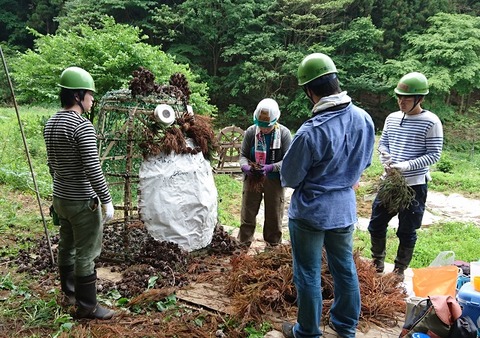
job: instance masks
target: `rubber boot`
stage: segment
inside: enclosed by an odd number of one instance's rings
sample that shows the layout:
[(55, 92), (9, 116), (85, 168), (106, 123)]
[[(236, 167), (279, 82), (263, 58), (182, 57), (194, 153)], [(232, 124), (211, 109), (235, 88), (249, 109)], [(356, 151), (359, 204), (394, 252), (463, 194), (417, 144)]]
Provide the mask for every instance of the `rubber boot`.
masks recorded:
[(381, 238), (371, 237), (371, 248), (372, 262), (374, 265), (377, 273), (383, 273), (384, 269), (384, 262), (386, 254), (386, 238)]
[(61, 285), (61, 289), (64, 294), (64, 301), (67, 306), (75, 305), (76, 301), (75, 296), (74, 273), (74, 265), (68, 266), (59, 266), (59, 272)]
[(99, 304), (98, 305), (97, 296), (96, 283), (97, 279), (96, 272), (93, 274), (88, 276), (75, 278), (75, 292), (77, 308), (75, 316), (78, 319), (82, 318), (97, 319), (108, 319), (112, 318), (115, 313), (114, 311), (103, 307)]
[(408, 248), (401, 245), (400, 244), (397, 250), (397, 255), (394, 262), (394, 273), (395, 273), (403, 278), (404, 274), (404, 272), (408, 267), (411, 261), (413, 255), (414, 249), (414, 247)]

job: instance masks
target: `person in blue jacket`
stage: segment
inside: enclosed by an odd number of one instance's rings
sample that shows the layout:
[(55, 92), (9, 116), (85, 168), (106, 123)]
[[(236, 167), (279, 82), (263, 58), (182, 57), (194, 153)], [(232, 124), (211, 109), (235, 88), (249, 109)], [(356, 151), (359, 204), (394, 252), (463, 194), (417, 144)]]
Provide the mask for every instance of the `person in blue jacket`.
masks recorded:
[(311, 117), (298, 129), (284, 158), (281, 173), (282, 186), (294, 188), (288, 212), (290, 236), (293, 260), (293, 276), (296, 289), (298, 310), (296, 323), (283, 323), (282, 328), (284, 337), (321, 337), (322, 293), (321, 281), (322, 261), (322, 249), (326, 250), (328, 267), (334, 281), (334, 298), (330, 311), (330, 326), (342, 337), (355, 337), (361, 306), (361, 301), (358, 277), (353, 255), (353, 231), (357, 221), (355, 187), (358, 183), (362, 173), (371, 163), (375, 139), (374, 123), (368, 113), (355, 105), (345, 91), (341, 90), (335, 64), (330, 57), (322, 53), (314, 53), (305, 57), (298, 68), (298, 82), (313, 105)]

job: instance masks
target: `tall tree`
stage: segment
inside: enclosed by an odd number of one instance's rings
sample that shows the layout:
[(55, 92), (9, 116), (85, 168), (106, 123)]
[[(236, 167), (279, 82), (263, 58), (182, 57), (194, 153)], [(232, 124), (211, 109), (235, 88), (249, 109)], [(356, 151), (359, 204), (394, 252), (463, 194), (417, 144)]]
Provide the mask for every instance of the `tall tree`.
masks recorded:
[(63, 5), (64, 0), (33, 0), (31, 6), (32, 11), (26, 24), (30, 27), (41, 33), (46, 34), (52, 34), (56, 31), (58, 24), (54, 20), (58, 15)]
[(424, 30), (427, 26), (427, 19), (439, 12), (447, 12), (451, 10), (449, 0), (376, 0), (372, 12), (372, 20), (376, 27), (384, 30), (384, 42), (383, 55), (387, 58), (394, 58), (400, 54), (405, 48), (405, 43), (401, 38), (407, 33), (418, 33)]
[(33, 37), (29, 34), (25, 28), (31, 1), (23, 0), (18, 1), (12, 0), (0, 0), (0, 8), (3, 8), (0, 12), (0, 41), (7, 42), (13, 46), (23, 49), (33, 46)]
[(470, 94), (480, 89), (480, 17), (461, 14), (455, 14), (439, 13), (427, 20), (430, 25), (426, 31), (420, 34), (410, 34), (406, 36), (408, 48), (402, 56), (402, 60), (390, 60), (387, 65), (388, 72), (396, 77), (401, 76), (400, 70), (407, 71), (417, 70), (425, 73), (429, 79), (432, 94), (442, 98), (444, 102), (449, 103), (452, 95), (457, 93), (460, 95), (459, 112), (467, 110), (470, 104), (468, 100)]
[(115, 18), (116, 22), (130, 25), (141, 28), (144, 33), (148, 36), (148, 42), (154, 44), (151, 19), (152, 14), (159, 4), (169, 1), (123, 0), (66, 0), (61, 13), (57, 19), (59, 23), (59, 27), (63, 29), (70, 29), (81, 23), (85, 23), (92, 27), (97, 27), (101, 24), (103, 16), (107, 15)]
[(382, 120), (385, 110), (382, 106), (389, 97), (384, 94), (392, 88), (385, 85), (381, 72), (384, 61), (380, 52), (382, 47), (383, 35), (383, 31), (375, 27), (372, 22), (370, 17), (363, 17), (355, 19), (344, 29), (335, 32), (328, 38), (328, 44), (335, 48), (333, 57), (339, 71), (339, 75), (344, 89), (348, 90), (351, 96), (377, 120)]

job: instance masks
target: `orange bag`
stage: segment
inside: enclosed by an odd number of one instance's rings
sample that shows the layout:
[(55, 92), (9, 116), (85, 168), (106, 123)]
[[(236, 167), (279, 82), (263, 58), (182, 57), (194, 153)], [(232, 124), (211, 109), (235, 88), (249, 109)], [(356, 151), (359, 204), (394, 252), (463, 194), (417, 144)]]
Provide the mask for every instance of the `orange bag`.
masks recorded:
[(412, 269), (413, 273), (413, 290), (416, 297), (425, 297), (437, 295), (451, 296), (455, 298), (456, 294), (456, 289), (458, 274), (458, 267), (451, 265), (440, 266)]

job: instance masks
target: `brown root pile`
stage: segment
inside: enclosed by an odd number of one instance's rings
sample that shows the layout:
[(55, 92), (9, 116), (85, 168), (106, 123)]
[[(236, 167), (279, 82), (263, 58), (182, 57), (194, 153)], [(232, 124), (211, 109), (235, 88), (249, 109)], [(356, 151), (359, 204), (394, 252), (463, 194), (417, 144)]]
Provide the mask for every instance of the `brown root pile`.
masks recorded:
[(232, 303), (236, 310), (237, 317), (242, 319), (244, 324), (253, 320), (257, 320), (261, 321), (263, 316), (271, 311), (275, 311), (285, 315), (291, 310), (291, 306), (296, 297), (296, 292), (292, 283), (291, 257), (290, 246), (280, 245), (269, 250), (253, 256), (243, 253), (237, 256), (233, 256), (231, 260), (232, 269), (227, 281), (226, 288), (227, 295), (232, 296)]
[(386, 177), (380, 181), (378, 191), (378, 197), (382, 205), (387, 209), (389, 213), (396, 213), (409, 207), (415, 197), (415, 191), (409, 186), (407, 184), (401, 173), (396, 169), (392, 168), (386, 171)]
[[(242, 254), (231, 259), (232, 269), (226, 285), (226, 293), (231, 296), (236, 315), (244, 323), (251, 321), (261, 321), (265, 315), (272, 311), (279, 313), (283, 316), (287, 314), (291, 315), (295, 313), (293, 305), (296, 299), (296, 292), (292, 281), (293, 275), (291, 267), (292, 261), (290, 247), (282, 245), (271, 250), (252, 256)], [(378, 275), (370, 262), (361, 258), (358, 252), (353, 255), (357, 268), (362, 302), (359, 329), (367, 332), (372, 324), (382, 327), (393, 327), (404, 313), (406, 293), (404, 289), (398, 285), (398, 278), (395, 274)], [(326, 257), (324, 252), (322, 274), (323, 320), (328, 322), (328, 315), (333, 299), (333, 280), (326, 263)]]
[(188, 82), (184, 74), (178, 73), (174, 73), (170, 78), (169, 84), (177, 88), (183, 93), (184, 97), (188, 103), (189, 97), (190, 99), (191, 92), (189, 88)]
[(149, 70), (143, 67), (140, 67), (132, 73), (133, 77), (129, 84), (129, 88), (133, 97), (140, 96), (146, 96), (154, 94), (165, 94), (187, 102), (190, 95), (190, 91), (188, 87), (188, 83), (184, 75), (179, 73), (176, 73), (171, 76), (169, 85), (162, 85), (155, 83), (155, 75)]
[(253, 173), (253, 175), (248, 176), (247, 180), (249, 188), (249, 190), (256, 192), (262, 192), (263, 190), (263, 186), (265, 181), (265, 177), (263, 174), (262, 167), (261, 165), (254, 162), (249, 161), (249, 163), (247, 163), (251, 166)]
[[(173, 153), (178, 154), (196, 154), (202, 152), (205, 158), (209, 160), (213, 159), (213, 154), (217, 149), (217, 142), (215, 134), (213, 130), (211, 118), (197, 114), (195, 115), (184, 112), (176, 112), (177, 117), (174, 123), (167, 127), (157, 122), (152, 114), (145, 121), (145, 127), (141, 134), (142, 139), (139, 143), (144, 158), (157, 155), (161, 153), (169, 154)], [(133, 79), (130, 81), (129, 88), (133, 97), (154, 95), (162, 97), (167, 97), (174, 98), (182, 103), (185, 112), (191, 93), (188, 82), (184, 74), (176, 73), (171, 75), (168, 85), (160, 85), (156, 83), (154, 74), (149, 70), (141, 66), (139, 69), (133, 72)], [(193, 147), (187, 145), (186, 138), (193, 139)]]
[[(143, 141), (138, 145), (142, 148), (144, 158), (157, 155), (161, 153), (168, 154), (174, 153), (177, 154), (190, 154), (194, 155), (201, 152), (207, 160), (211, 160), (217, 147), (216, 137), (212, 127), (211, 118), (203, 115), (195, 115), (185, 114), (181, 117), (176, 119), (175, 123), (166, 128), (161, 128), (158, 124), (153, 123), (150, 128), (146, 128), (143, 133)], [(194, 144), (193, 148), (187, 145), (186, 138), (191, 138)]]
[[(63, 332), (57, 337), (62, 338), (74, 338), (97, 337), (107, 338), (130, 337), (155, 337), (160, 338), (183, 337), (209, 338), (214, 337), (228, 337), (218, 328), (223, 323), (224, 319), (217, 314), (209, 313), (193, 307), (186, 311), (178, 311), (178, 309), (167, 310), (157, 316), (153, 316), (147, 317), (143, 316), (139, 317), (132, 315), (118, 314), (108, 321), (95, 320), (89, 321), (82, 321), (79, 325), (75, 325), (75, 330), (72, 332)], [(244, 336), (232, 330), (226, 330), (229, 338), (239, 338)], [(164, 319), (163, 315), (168, 318), (175, 318), (175, 320)]]

